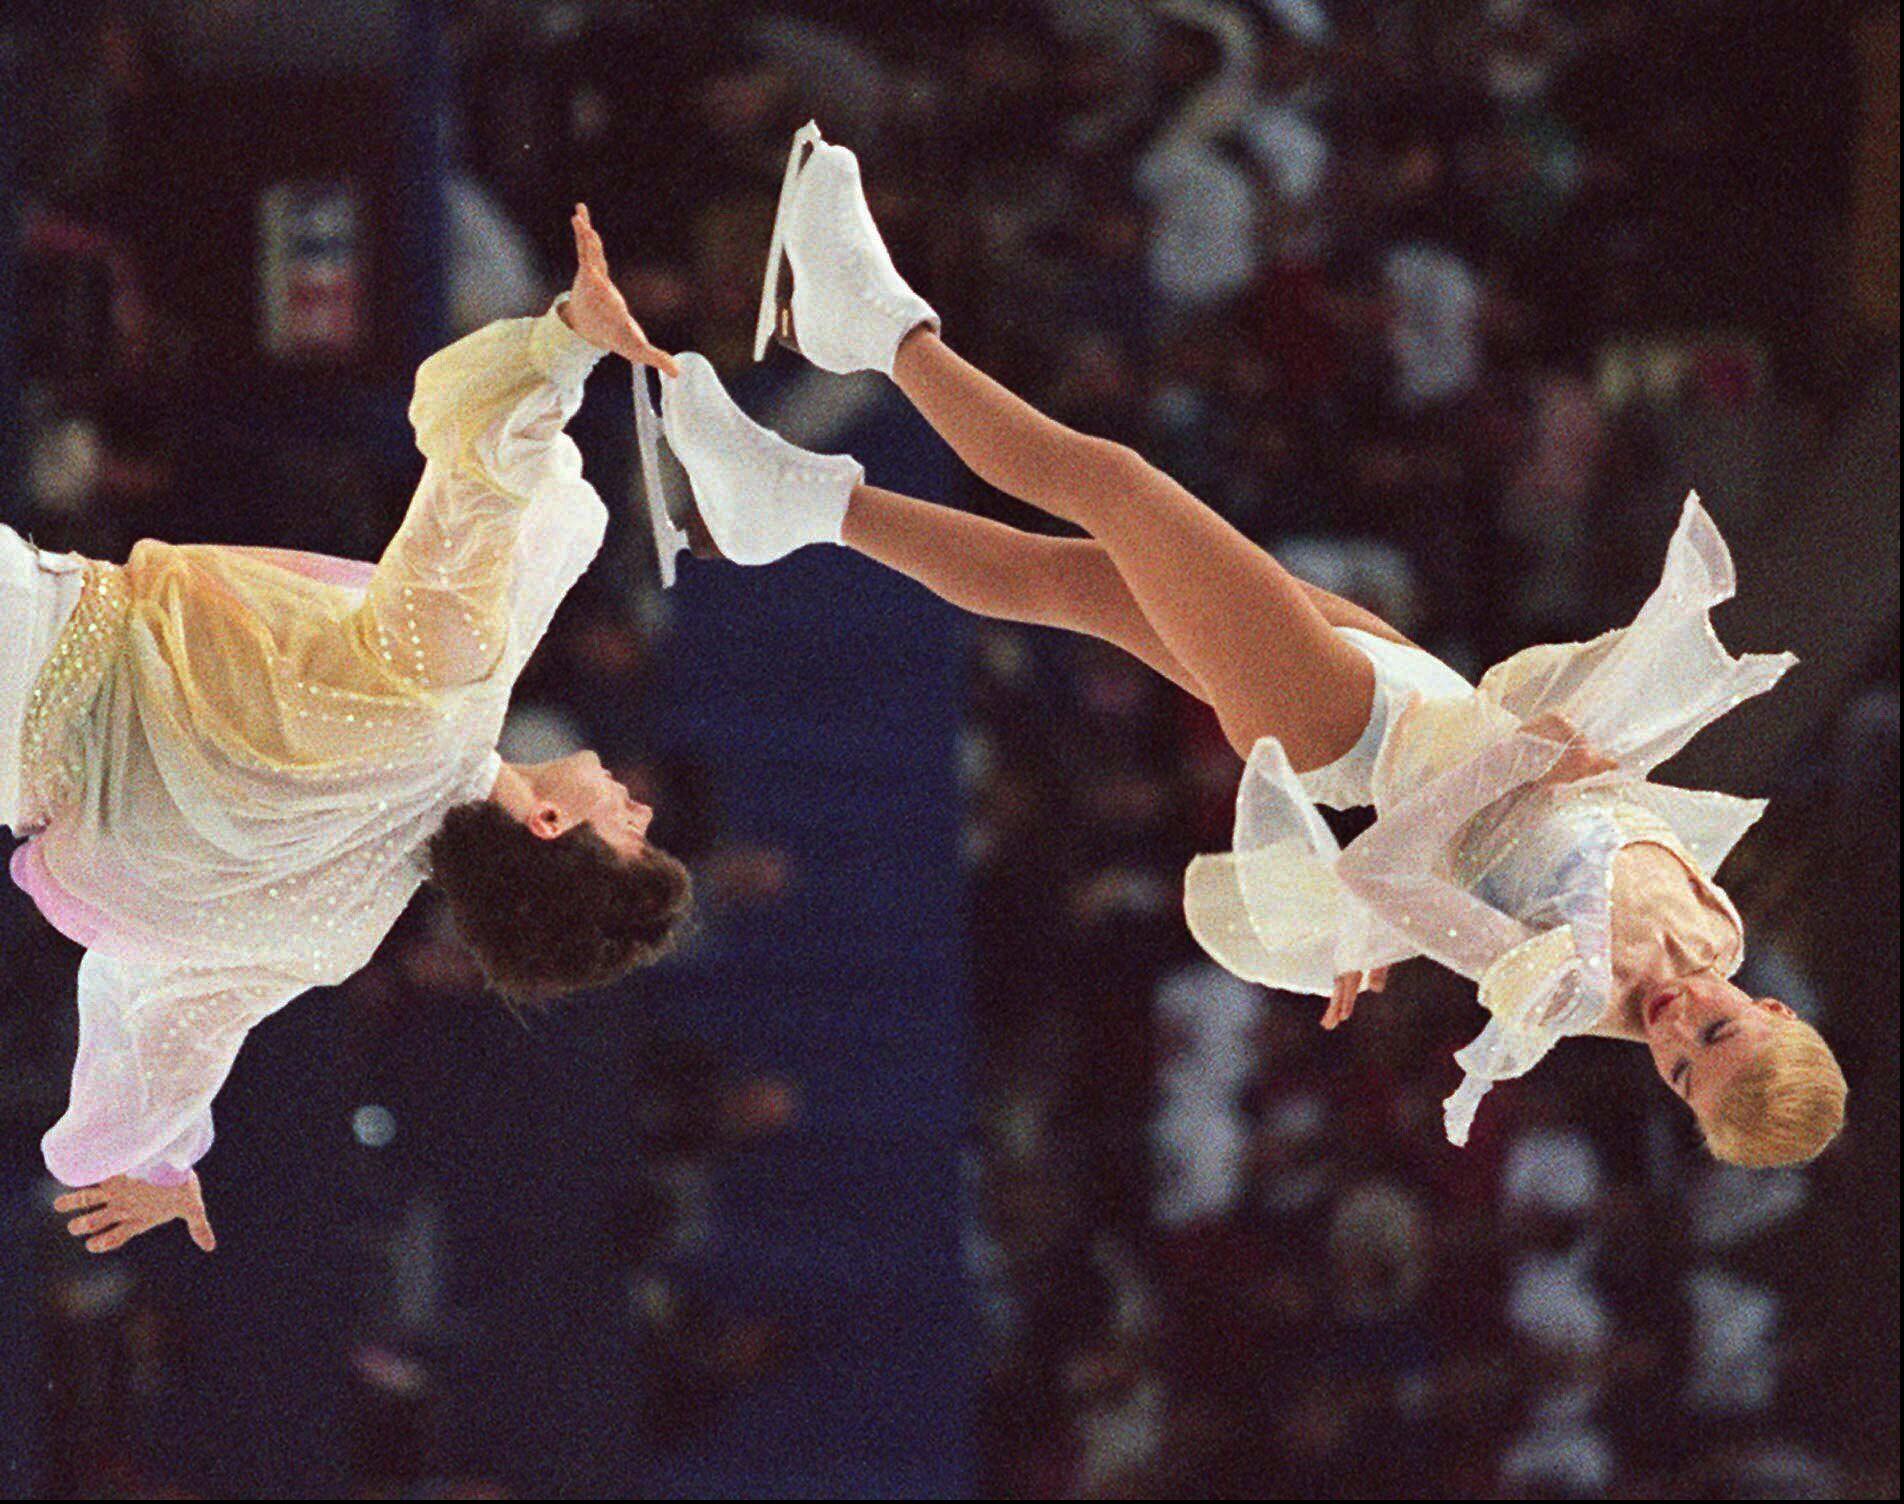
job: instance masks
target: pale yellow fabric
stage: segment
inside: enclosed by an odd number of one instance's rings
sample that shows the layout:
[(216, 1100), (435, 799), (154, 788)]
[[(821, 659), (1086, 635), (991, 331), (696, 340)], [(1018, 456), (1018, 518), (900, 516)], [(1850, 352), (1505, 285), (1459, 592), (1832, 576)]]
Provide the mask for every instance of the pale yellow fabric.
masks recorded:
[(83, 751), (75, 731), (97, 696), (104, 677), (120, 650), (131, 599), (123, 569), (101, 561), (85, 560), (78, 598), (36, 675), (22, 721), (16, 770), (21, 794), (16, 822), (23, 833), (44, 826), (53, 810), (71, 801), (84, 777)]
[(0, 630), (7, 648), (0, 656), (0, 823), (20, 836), (29, 832), (30, 823), (23, 818), (21, 768), (18, 753), (35, 683), (82, 594), (89, 562), (82, 555), (44, 551), (5, 523), (0, 523)]
[(420, 849), (452, 805), (489, 796), (501, 763), (494, 748), (514, 682), (561, 599), (601, 546), (607, 511), (581, 476), (579, 452), (562, 432), (599, 354), (550, 311), (542, 317), (493, 323), (435, 355), (419, 369), (410, 416), (427, 465), (406, 517), (362, 589), (304, 577), (264, 550), (140, 541), (122, 570), (126, 610), (95, 695), (58, 735), (77, 774), (35, 841), (47, 875), (100, 925), (79, 976), (82, 1043), (70, 1107), (42, 1146), (55, 1177), (76, 1185), (137, 1168), (149, 1178), (178, 1178), (210, 1141), (209, 1104), (249, 1026), (311, 985), (340, 983), (368, 960), (423, 878)]

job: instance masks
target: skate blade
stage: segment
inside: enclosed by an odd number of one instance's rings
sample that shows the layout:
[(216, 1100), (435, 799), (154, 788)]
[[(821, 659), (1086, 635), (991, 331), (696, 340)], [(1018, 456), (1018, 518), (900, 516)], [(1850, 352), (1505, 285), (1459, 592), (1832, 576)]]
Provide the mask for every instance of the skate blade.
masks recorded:
[(823, 140), (816, 122), (810, 121), (794, 135), (773, 224), (754, 342), (754, 358), (756, 362), (764, 359), (769, 342), (778, 336), (781, 342), (793, 349), (790, 305), (791, 275), (785, 256), (785, 224), (793, 190), (812, 148)]
[(640, 482), (655, 548), (659, 578), (663, 588), (671, 588), (676, 578), (676, 560), (682, 549), (692, 547), (689, 533), (679, 525), (670, 510), (664, 486), (659, 453), (660, 421), (649, 387), (648, 367), (638, 364), (633, 367), (633, 393), (640, 468)]

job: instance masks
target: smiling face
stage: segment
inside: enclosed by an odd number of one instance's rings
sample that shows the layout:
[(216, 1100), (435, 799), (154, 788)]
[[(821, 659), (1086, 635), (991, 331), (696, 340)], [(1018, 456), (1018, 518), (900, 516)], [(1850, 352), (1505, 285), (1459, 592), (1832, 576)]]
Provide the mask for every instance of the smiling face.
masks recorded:
[(551, 838), (582, 822), (590, 825), (613, 850), (631, 860), (641, 852), (653, 814), (652, 808), (634, 799), (624, 784), (610, 775), (595, 752), (585, 751), (526, 770), (531, 775), (538, 803), (556, 811), (559, 818), (553, 822), (531, 819), (531, 828)]
[(1639, 1006), (1647, 1043), (1661, 1078), (1704, 1122), (1734, 1083), (1768, 1048), (1784, 1021), (1797, 1017), (1787, 1005), (1772, 999), (1754, 999), (1737, 987), (1709, 972), (1674, 979), (1643, 1000)]

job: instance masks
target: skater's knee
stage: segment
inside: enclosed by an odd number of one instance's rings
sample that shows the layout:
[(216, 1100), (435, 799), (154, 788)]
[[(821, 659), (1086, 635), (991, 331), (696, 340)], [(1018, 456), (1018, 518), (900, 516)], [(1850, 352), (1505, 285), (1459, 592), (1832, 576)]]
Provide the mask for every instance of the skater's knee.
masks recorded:
[(1090, 530), (1130, 505), (1159, 474), (1130, 446), (1097, 436), (1073, 433), (1059, 466), (1065, 505), (1055, 508)]
[(1042, 623), (1090, 631), (1111, 614), (1107, 599), (1122, 583), (1101, 544), (1090, 538), (1042, 538), (1032, 539), (1025, 553), (1024, 585)]
[(1136, 450), (1125, 444), (1095, 436), (1086, 436), (1083, 441), (1083, 465), (1098, 482), (1100, 491), (1108, 495), (1125, 495), (1140, 488), (1158, 472)]

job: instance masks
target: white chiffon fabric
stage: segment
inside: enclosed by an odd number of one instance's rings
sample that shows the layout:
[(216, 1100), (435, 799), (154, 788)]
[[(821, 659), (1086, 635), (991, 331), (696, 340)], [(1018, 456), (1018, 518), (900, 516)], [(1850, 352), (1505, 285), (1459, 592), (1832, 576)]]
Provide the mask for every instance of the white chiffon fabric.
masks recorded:
[(311, 986), (340, 983), (368, 961), (425, 876), (421, 849), (451, 806), (490, 795), (501, 764), (495, 746), (515, 681), (562, 599), (601, 547), (608, 516), (562, 429), (581, 402), (584, 377), (602, 353), (572, 333), (554, 307), (542, 317), (497, 321), (436, 354), (419, 369), (410, 416), (427, 465), (403, 523), (376, 566), (276, 550), (139, 542), (124, 570), (130, 610), (107, 652), (101, 688), (61, 734), (75, 779), (11, 863), (14, 876), (54, 924), (87, 948), (78, 973), (80, 1037), (69, 1108), (41, 1142), (50, 1173), (73, 1186), (124, 1174), (176, 1184), (212, 1143), (210, 1106), (250, 1028)]
[[(1295, 773), (1276, 738), (1260, 740), (1248, 760), (1237, 800), (1233, 850), (1194, 859), (1186, 875), (1186, 913), (1192, 933), (1214, 959), (1245, 978), (1287, 990), (1327, 995), (1337, 974), (1425, 955), (1476, 981), (1491, 1021), (1456, 1057), (1465, 1079), (1444, 1106), (1449, 1140), (1465, 1144), (1476, 1107), (1492, 1082), (1524, 1074), (1564, 1037), (1589, 1031), (1612, 1004), (1608, 911), (1613, 857), (1639, 826), (1651, 825), (1710, 875), (1762, 812), (1765, 802), (1653, 783), (1647, 775), (1720, 715), (1772, 686), (1796, 660), (1790, 653), (1731, 656), (1713, 632), (1708, 614), (1736, 591), (1733, 565), (1720, 532), (1694, 493), (1686, 501), (1659, 584), (1632, 624), (1585, 643), (1534, 646), (1500, 663), (1464, 698), (1415, 696), (1388, 720), (1371, 785), (1377, 820), (1343, 851), (1315, 809), (1316, 786)], [(1547, 713), (1560, 715), (1618, 768), (1575, 783), (1544, 783), (1566, 746), (1525, 726)], [(1527, 880), (1528, 864), (1566, 862), (1576, 869), (1562, 884), (1546, 883), (1546, 901), (1532, 923), (1487, 899)]]

